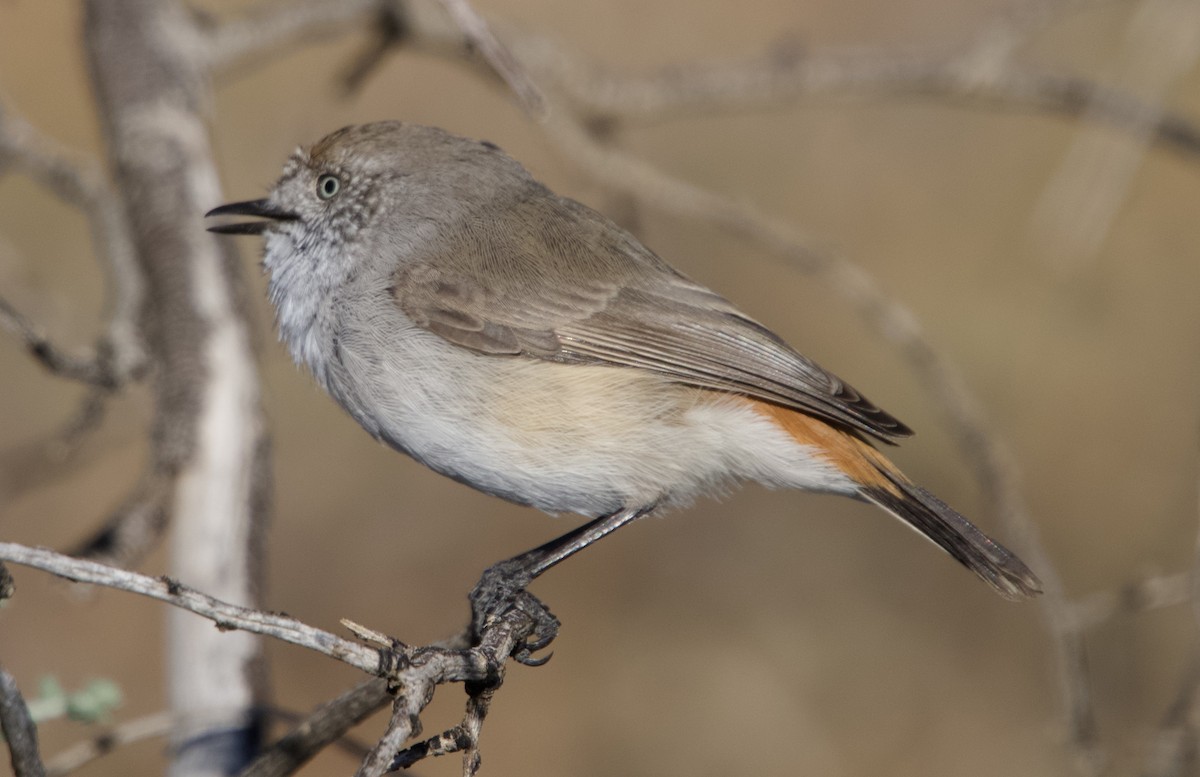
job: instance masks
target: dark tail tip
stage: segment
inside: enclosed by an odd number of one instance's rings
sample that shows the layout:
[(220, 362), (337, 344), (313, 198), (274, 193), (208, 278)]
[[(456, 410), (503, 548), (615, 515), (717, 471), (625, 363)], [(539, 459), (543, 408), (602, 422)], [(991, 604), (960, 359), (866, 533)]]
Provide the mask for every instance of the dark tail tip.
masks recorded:
[(1010, 600), (1023, 600), (1042, 593), (1041, 583), (1035, 574), (1014, 554), (1002, 545), (996, 542), (931, 493), (910, 483), (893, 481), (899, 490), (898, 494), (882, 488), (864, 489), (863, 496), (898, 517), (960, 562), (987, 583), (1001, 596)]

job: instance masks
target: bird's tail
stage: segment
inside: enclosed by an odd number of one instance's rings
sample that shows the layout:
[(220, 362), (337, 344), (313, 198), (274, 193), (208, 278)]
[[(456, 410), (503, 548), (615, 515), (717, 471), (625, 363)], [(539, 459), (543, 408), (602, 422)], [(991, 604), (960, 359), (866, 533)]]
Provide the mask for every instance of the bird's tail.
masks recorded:
[(1011, 600), (1020, 600), (1042, 593), (1040, 581), (1016, 555), (989, 537), (965, 518), (928, 491), (912, 483), (897, 472), (882, 470), (892, 488), (870, 487), (862, 489), (861, 495), (902, 520), (957, 560), (987, 583), (1000, 595)]
[(1006, 599), (1019, 600), (1041, 593), (1041, 585), (1036, 576), (1011, 552), (987, 536), (965, 518), (929, 492), (911, 482), (881, 453), (858, 435), (838, 428), (808, 414), (758, 400), (745, 400), (759, 413), (769, 418), (800, 444), (838, 469), (854, 484), (860, 497), (877, 505), (905, 522), (976, 574)]

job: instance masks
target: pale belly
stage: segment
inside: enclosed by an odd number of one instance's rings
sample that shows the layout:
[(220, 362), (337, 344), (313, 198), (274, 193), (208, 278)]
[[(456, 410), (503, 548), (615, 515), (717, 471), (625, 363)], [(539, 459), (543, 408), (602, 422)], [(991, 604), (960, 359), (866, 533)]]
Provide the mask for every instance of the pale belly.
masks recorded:
[(728, 396), (675, 384), (656, 374), (630, 368), (560, 364), (523, 358), (478, 355), (423, 334), (408, 344), (406, 358), (372, 359), (344, 346), (341, 359), (352, 368), (333, 372), (330, 391), (370, 433), (437, 471), (487, 493), (554, 513), (571, 512), (595, 517), (624, 508), (685, 503), (699, 495), (728, 487), (734, 479), (751, 478), (768, 484), (845, 492), (838, 474), (770, 422)]

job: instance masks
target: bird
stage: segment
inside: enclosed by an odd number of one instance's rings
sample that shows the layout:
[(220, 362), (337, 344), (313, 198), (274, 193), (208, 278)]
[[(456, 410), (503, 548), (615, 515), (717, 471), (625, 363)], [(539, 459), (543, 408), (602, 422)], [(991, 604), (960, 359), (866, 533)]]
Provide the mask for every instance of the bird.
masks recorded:
[(1018, 557), (899, 470), (880, 450), (913, 434), (910, 428), (714, 291), (680, 273), (631, 234), (594, 209), (550, 190), (496, 144), (409, 122), (384, 121), (343, 128), (292, 154), (268, 197), (218, 206), (207, 217), (247, 216), (252, 219), (212, 224), (210, 232), (266, 237), (262, 262), (281, 340), (331, 397), (373, 437), (442, 474), (489, 494), (553, 514), (575, 513), (588, 523), (493, 569), (491, 608), (552, 566), (645, 514), (681, 506), (744, 481), (844, 496), (878, 506), (920, 533), (1007, 599), (1020, 600), (1041, 593), (1040, 581)]

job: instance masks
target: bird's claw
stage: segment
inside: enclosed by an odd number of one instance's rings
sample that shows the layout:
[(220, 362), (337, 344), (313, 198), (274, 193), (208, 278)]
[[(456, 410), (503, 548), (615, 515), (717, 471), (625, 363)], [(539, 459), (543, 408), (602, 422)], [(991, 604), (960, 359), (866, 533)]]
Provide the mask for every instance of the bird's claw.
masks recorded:
[(519, 611), (532, 620), (533, 627), (529, 636), (517, 642), (512, 651), (512, 657), (521, 664), (528, 666), (539, 666), (547, 662), (552, 654), (534, 658), (535, 653), (547, 647), (557, 635), (561, 623), (545, 604), (525, 589), (531, 579), (528, 573), (512, 559), (495, 565), (486, 570), (469, 597), (472, 608), (472, 634), (474, 643), (478, 644), (486, 627), (514, 610)]

